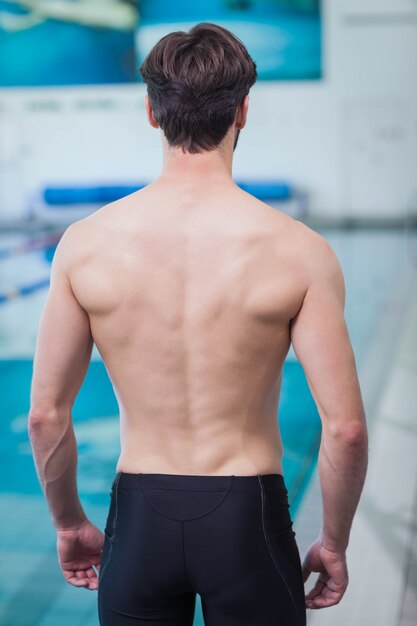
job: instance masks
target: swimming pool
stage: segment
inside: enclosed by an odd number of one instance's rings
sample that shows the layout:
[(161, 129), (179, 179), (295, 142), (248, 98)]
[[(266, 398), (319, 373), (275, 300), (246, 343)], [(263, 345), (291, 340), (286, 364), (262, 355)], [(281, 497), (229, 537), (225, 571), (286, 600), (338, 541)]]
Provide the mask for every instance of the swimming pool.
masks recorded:
[[(0, 498), (3, 527), (0, 540), (0, 559), (8, 565), (0, 571), (0, 624), (48, 626), (84, 625), (97, 626), (96, 593), (77, 589), (66, 583), (58, 567), (54, 532), (34, 467), (27, 431), (27, 416), (34, 344), (38, 321), (46, 293), (42, 283), (48, 277), (53, 247), (2, 254), (28, 238), (18, 234), (10, 234), (0, 237), (0, 273), (2, 293), (11, 295), (16, 287), (38, 285), (35, 289), (23, 290), (24, 295), (6, 298), (0, 306), (0, 387), (1, 394), (0, 447), (2, 462), (0, 480)], [(406, 261), (404, 235), (401, 231), (327, 231), (323, 233), (336, 251), (344, 269), (346, 286), (346, 318), (360, 372), (372, 345), (377, 321), (386, 307), (391, 305)], [(79, 491), (83, 505), (92, 522), (103, 528), (107, 512), (109, 487), (114, 476), (119, 449), (117, 406), (112, 387), (96, 349), (86, 378), (74, 406), (73, 416), (79, 451), (78, 474)], [(279, 414), (284, 445), (284, 474), (289, 494), (291, 514), (295, 518), (316, 465), (321, 424), (302, 369), (291, 349), (285, 363)], [(201, 606), (198, 598), (194, 625), (202, 626)]]

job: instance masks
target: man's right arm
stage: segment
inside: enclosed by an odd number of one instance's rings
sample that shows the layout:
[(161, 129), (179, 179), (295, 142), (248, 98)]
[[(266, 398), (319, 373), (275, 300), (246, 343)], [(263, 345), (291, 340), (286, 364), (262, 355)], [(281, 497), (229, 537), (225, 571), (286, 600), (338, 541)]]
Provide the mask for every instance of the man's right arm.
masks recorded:
[[(357, 373), (355, 359), (344, 316), (345, 296), (345, 286), (341, 266), (330, 245), (318, 233), (309, 234), (311, 245), (310, 249), (312, 258), (308, 260), (308, 287), (300, 310), (292, 320), (290, 328), (293, 347), (296, 355), (302, 365), (322, 422), (322, 436), (319, 454), (319, 472), (323, 503), (323, 525), (316, 548), (320, 549), (321, 556), (344, 555), (348, 544), (351, 526), (366, 476), (368, 457), (368, 438), (365, 414)], [(316, 586), (310, 597), (316, 603), (310, 608), (318, 608), (337, 603), (343, 594), (337, 593), (337, 584), (333, 584), (334, 590), (332, 595), (332, 576), (324, 571), (313, 567), (313, 571), (322, 571), (321, 580), (323, 591)], [(306, 571), (315, 561), (315, 554), (306, 557)], [(305, 580), (311, 572), (305, 571)], [(324, 589), (327, 584), (330, 588)]]

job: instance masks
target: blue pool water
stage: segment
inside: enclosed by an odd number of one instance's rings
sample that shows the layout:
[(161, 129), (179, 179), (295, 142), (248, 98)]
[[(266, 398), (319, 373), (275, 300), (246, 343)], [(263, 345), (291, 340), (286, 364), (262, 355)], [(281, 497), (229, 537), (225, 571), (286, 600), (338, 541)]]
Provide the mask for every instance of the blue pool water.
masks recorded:
[[(0, 569), (0, 625), (73, 626), (97, 626), (96, 593), (70, 586), (65, 582), (58, 566), (53, 528), (35, 471), (27, 431), (27, 417), (35, 335), (46, 292), (44, 287), (0, 304), (0, 450), (2, 461), (0, 477), (0, 503), (2, 519), (2, 532), (0, 536), (0, 560), (8, 566)], [(390, 304), (404, 264), (404, 242), (402, 233), (368, 232), (334, 232), (325, 234), (337, 253), (344, 269), (347, 293), (346, 317), (359, 370), (365, 362), (372, 345), (377, 320)], [(92, 522), (103, 529), (109, 500), (108, 494), (119, 452), (119, 437), (117, 403), (106, 371), (97, 353), (93, 353), (93, 359), (83, 385), (74, 405), (73, 416), (79, 452), (78, 481), (80, 496), (84, 507)], [(316, 463), (321, 430), (321, 423), (301, 367), (291, 350), (285, 363), (279, 413), (285, 452), (283, 462), (285, 479), (289, 493), (291, 516), (295, 519)], [(2, 289), (9, 293), (13, 286), (38, 282), (48, 276), (53, 247), (14, 254), (1, 260)], [(23, 238), (19, 235), (2, 236), (0, 249), (15, 244)], [(198, 597), (194, 626), (202, 626), (201, 604)]]

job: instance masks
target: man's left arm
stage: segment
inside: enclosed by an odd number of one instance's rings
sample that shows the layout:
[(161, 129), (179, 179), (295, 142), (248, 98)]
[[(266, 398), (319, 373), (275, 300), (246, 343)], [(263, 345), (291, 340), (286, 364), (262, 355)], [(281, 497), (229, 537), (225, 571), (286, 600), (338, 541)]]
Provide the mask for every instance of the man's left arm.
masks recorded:
[[(71, 251), (76, 250), (79, 225), (73, 224), (67, 228), (57, 246), (52, 262), (50, 286), (41, 317), (37, 336), (32, 378), (28, 429), (38, 476), (49, 506), (53, 523), (57, 532), (61, 566), (67, 581), (78, 586), (85, 586), (86, 572), (89, 565), (90, 577), (94, 578), (90, 564), (95, 564), (102, 540), (99, 529), (88, 554), (75, 548), (76, 538), (90, 525), (80, 503), (77, 488), (77, 446), (72, 421), (72, 407), (87, 371), (94, 342), (91, 333), (88, 315), (74, 296), (69, 278)], [(65, 537), (69, 541), (63, 541), (59, 540)]]

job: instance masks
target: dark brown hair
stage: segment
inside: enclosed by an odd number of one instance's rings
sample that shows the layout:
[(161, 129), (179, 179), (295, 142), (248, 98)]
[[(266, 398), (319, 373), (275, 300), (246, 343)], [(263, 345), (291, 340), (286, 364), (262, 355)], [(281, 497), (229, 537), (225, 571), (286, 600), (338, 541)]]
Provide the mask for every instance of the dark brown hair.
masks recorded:
[(187, 32), (181, 31), (172, 32), (159, 40), (146, 57), (139, 70), (147, 87), (149, 100), (156, 120), (163, 131), (170, 146), (182, 147), (183, 152), (196, 153), (206, 150), (212, 150), (221, 142), (234, 120), (238, 107), (257, 79), (256, 66), (243, 43), (233, 34), (223, 27), (210, 23), (199, 23)]

